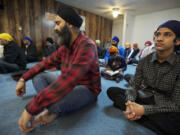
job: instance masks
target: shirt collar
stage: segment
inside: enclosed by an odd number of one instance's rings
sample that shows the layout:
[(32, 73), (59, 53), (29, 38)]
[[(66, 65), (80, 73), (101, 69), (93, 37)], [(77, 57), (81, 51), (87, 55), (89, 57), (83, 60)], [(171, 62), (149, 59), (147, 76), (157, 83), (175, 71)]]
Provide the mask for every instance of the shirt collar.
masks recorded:
[[(172, 65), (175, 63), (176, 58), (176, 54), (174, 52), (163, 62), (167, 62)], [(152, 56), (151, 62), (153, 62), (158, 61), (157, 56), (157, 52), (154, 52)]]
[(76, 47), (76, 45), (79, 41), (80, 37), (84, 35), (83, 31), (82, 33), (81, 31), (73, 43), (70, 47), (73, 51)]

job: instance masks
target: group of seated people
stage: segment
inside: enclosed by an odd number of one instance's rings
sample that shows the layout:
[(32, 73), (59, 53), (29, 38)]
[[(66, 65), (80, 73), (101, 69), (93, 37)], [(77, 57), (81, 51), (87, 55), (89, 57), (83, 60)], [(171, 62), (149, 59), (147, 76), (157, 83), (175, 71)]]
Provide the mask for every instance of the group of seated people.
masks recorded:
[[(0, 56), (0, 74), (9, 73), (18, 71), (23, 70), (26, 68), (26, 64), (31, 62), (35, 62), (39, 61), (38, 53), (37, 50), (36, 46), (33, 42), (29, 37), (25, 37), (23, 38), (21, 48), (13, 41), (13, 37), (10, 34), (6, 33), (1, 33), (0, 36), (1, 53)], [(56, 48), (54, 44), (53, 44), (54, 42), (52, 38), (48, 37), (45, 42), (44, 46), (43, 47), (43, 55), (42, 59), (44, 59), (51, 54), (56, 51)]]
[[(151, 46), (151, 47), (154, 47), (154, 45), (152, 44), (151, 41), (146, 41), (144, 45), (145, 47), (143, 49), (140, 50), (138, 46), (138, 43), (133, 43), (132, 47), (131, 47), (131, 43), (130, 42), (127, 42), (125, 44), (124, 47), (117, 44), (119, 43), (119, 38), (117, 36), (115, 36), (112, 38), (112, 42), (108, 42), (108, 44), (106, 43), (105, 46), (109, 46), (109, 47), (106, 47), (107, 49), (104, 48), (100, 45), (100, 40), (96, 40), (96, 44), (98, 49), (98, 55), (100, 60), (101, 59), (102, 62), (102, 59), (104, 59), (106, 65), (108, 61), (108, 58), (109, 58), (109, 51), (108, 51), (111, 46), (114, 46), (118, 48), (119, 54), (120, 56), (122, 56), (125, 60), (127, 64), (134, 64), (134, 65), (137, 65), (140, 58), (145, 57), (146, 56), (146, 54), (149, 54), (154, 51), (152, 51), (151, 52), (147, 50), (146, 48), (149, 48)], [(101, 52), (104, 52), (104, 50), (106, 50), (106, 53), (105, 54)], [(109, 46), (109, 43), (110, 43), (110, 46)], [(147, 51), (149, 52), (147, 53)], [(102, 55), (103, 54), (103, 55)]]
[[(33, 85), (37, 93), (37, 95), (26, 105), (18, 122), (19, 129), (24, 133), (27, 133), (35, 129), (35, 124), (46, 124), (51, 122), (59, 116), (61, 116), (70, 112), (79, 110), (89, 105), (94, 103), (98, 100), (98, 96), (101, 92), (101, 82), (99, 64), (97, 53), (97, 48), (94, 42), (82, 32), (79, 30), (82, 23), (82, 18), (70, 7), (62, 5), (57, 12), (54, 21), (56, 24), (54, 28), (60, 39), (60, 37), (64, 39), (63, 45), (59, 47), (57, 51), (27, 71), (19, 80), (15, 89), (17, 96), (23, 96), (25, 93), (25, 82), (32, 78)], [(150, 129), (159, 135), (173, 135), (180, 134), (180, 62), (180, 56), (176, 52), (174, 48), (180, 44), (180, 21), (170, 20), (158, 26), (155, 35), (155, 52), (151, 53), (145, 57), (139, 60), (134, 77), (130, 77), (129, 81), (131, 86), (129, 90), (127, 90), (117, 87), (112, 87), (108, 88), (107, 93), (108, 97), (114, 102), (114, 106), (122, 110), (126, 118), (132, 121), (134, 121)], [(107, 68), (111, 68), (113, 70), (118, 70), (117, 78), (121, 79), (122, 72), (126, 70), (127, 62), (122, 53), (123, 47), (118, 47), (117, 44), (119, 40), (116, 36), (112, 40), (112, 45), (107, 51)], [(16, 61), (15, 67), (20, 66), (24, 68), (26, 63), (18, 63), (18, 59), (22, 54), (19, 48), (13, 41), (12, 37), (6, 34), (0, 34), (0, 41), (4, 46), (4, 50), (5, 52), (14, 54), (12, 60), (5, 56), (5, 60), (8, 60), (8, 63), (15, 63)], [(62, 63), (61, 71), (61, 75), (55, 77), (53, 73), (41, 72), (45, 70), (58, 65), (58, 63)], [(134, 47), (134, 53), (137, 53), (137, 43)], [(68, 19), (72, 17), (74, 19)]]
[[(107, 49), (105, 54), (104, 57), (100, 56), (99, 54), (103, 52), (104, 52), (105, 49), (101, 49), (104, 48), (98, 44), (100, 44), (100, 40), (96, 40), (96, 43), (98, 51), (98, 55), (100, 63), (100, 65), (102, 65), (106, 67), (101, 73), (101, 75), (107, 79), (115, 80), (116, 82), (120, 82), (123, 78), (123, 73), (126, 69), (128, 63), (129, 64), (137, 65), (139, 60), (140, 59), (153, 52), (154, 51), (153, 49), (149, 49), (151, 46), (151, 48), (155, 45), (152, 45), (151, 41), (146, 41), (144, 45), (145, 45), (145, 48), (141, 50), (138, 48), (138, 44), (136, 43), (133, 44), (133, 48), (131, 48), (131, 44), (130, 42), (126, 42), (125, 45), (125, 50), (124, 47), (118, 45), (119, 41), (119, 38), (116, 36), (114, 36), (111, 43), (110, 47), (108, 48)], [(122, 71), (118, 73), (117, 70)], [(120, 74), (122, 75), (119, 75)]]

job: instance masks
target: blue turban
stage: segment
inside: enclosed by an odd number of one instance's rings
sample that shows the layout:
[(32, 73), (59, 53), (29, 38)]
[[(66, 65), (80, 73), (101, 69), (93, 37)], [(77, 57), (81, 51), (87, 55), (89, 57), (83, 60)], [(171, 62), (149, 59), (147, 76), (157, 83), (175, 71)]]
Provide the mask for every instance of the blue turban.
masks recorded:
[(24, 37), (24, 40), (27, 40), (31, 42), (33, 41), (28, 37)]
[(119, 38), (116, 36), (114, 36), (112, 40), (118, 41), (116, 42), (118, 43), (119, 42)]
[(161, 28), (165, 27), (171, 30), (175, 33), (176, 37), (180, 37), (180, 21), (174, 20), (169, 20), (165, 22), (159, 26), (157, 30)]

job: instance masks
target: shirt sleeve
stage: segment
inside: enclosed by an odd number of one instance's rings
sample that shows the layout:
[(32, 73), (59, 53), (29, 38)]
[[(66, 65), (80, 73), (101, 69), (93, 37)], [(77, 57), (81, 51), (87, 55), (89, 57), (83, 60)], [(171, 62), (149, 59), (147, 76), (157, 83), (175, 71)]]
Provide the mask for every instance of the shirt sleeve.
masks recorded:
[(132, 90), (128, 90), (127, 93), (127, 100), (135, 101), (137, 96), (137, 92), (140, 88), (143, 76), (143, 64), (144, 64), (143, 60), (140, 60), (137, 66), (134, 80), (132, 83)]
[(180, 76), (178, 76), (178, 77), (175, 88), (174, 89), (171, 95), (166, 97), (164, 96), (161, 97), (162, 100), (158, 101), (160, 102), (156, 104), (158, 105), (143, 105), (145, 109), (145, 113), (146, 115), (155, 113), (166, 112), (180, 112)]
[(78, 48), (77, 55), (76, 55), (72, 64), (71, 67), (68, 68), (66, 73), (60, 76), (46, 88), (41, 91), (32, 101), (27, 104), (26, 109), (29, 113), (33, 115), (37, 114), (43, 110), (46, 107), (59, 100), (65, 96), (73, 89), (89, 70), (90, 69), (93, 62), (97, 62), (98, 65), (98, 60), (96, 60), (97, 50), (96, 46), (91, 44), (84, 44), (86, 45), (82, 45)]
[(49, 57), (48, 57), (44, 60), (37, 64), (32, 68), (27, 71), (22, 77), (25, 81), (29, 80), (30, 79), (36, 75), (38, 73), (46, 69), (49, 69), (56, 66), (60, 63), (61, 63), (61, 51), (62, 49), (60, 48), (55, 52)]

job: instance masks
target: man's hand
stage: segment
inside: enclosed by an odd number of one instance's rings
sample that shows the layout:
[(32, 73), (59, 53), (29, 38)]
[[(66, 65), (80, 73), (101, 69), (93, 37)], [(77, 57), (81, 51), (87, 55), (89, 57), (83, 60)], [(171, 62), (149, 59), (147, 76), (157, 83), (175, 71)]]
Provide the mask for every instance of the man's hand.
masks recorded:
[[(18, 122), (19, 129), (22, 131), (20, 132), (27, 133), (33, 130), (34, 129), (33, 116), (26, 111), (26, 109), (25, 109), (20, 118)], [(31, 125), (28, 125), (29, 124)]]
[(132, 107), (132, 111), (138, 116), (143, 116), (145, 114), (145, 110), (143, 106), (134, 102), (131, 102), (130, 104)]
[(108, 67), (104, 70), (106, 71), (111, 70), (112, 71), (110, 67)]
[(26, 91), (25, 80), (22, 78), (20, 78), (17, 84), (15, 89), (17, 97), (18, 96), (23, 96), (24, 95)]
[(122, 69), (119, 69), (119, 72), (122, 73), (123, 72)]
[(126, 103), (126, 111), (122, 112), (125, 114), (126, 118), (131, 119), (135, 117), (135, 113), (133, 112), (133, 108), (131, 107), (134, 107), (130, 104), (131, 102), (129, 99)]
[(126, 104), (126, 111), (124, 113), (127, 119), (128, 118), (130, 120), (137, 120), (141, 118), (143, 114), (144, 116), (145, 112), (145, 111), (143, 106), (138, 104), (134, 102), (132, 102), (128, 100)]

